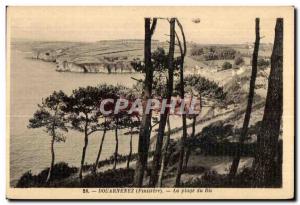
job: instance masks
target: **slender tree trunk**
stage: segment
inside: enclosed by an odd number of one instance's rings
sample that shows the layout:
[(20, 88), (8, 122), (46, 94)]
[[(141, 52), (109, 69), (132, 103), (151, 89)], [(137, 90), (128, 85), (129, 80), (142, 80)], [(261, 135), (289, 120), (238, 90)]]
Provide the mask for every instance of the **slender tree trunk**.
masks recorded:
[[(182, 115), (182, 128), (183, 134), (182, 132), (182, 137), (180, 140), (180, 152), (176, 175), (175, 186), (176, 187), (180, 186), (181, 177), (183, 165), (184, 156), (185, 152), (185, 143), (187, 136), (187, 130), (186, 115), (184, 112)], [(184, 99), (185, 95), (184, 86), (184, 78), (183, 74), (184, 70), (184, 61), (186, 50), (186, 44), (185, 37), (182, 26), (177, 19), (177, 23), (181, 31), (183, 38), (184, 47), (184, 51), (181, 50), (183, 50), (180, 45), (181, 54), (180, 73), (180, 93), (181, 99)]]
[(94, 167), (93, 172), (96, 173), (98, 166), (100, 158), (100, 157), (102, 150), (103, 145), (106, 134), (106, 127), (105, 125), (104, 129), (100, 144), (97, 156)]
[(88, 139), (87, 128), (87, 124), (86, 122), (85, 131), (84, 144), (82, 153), (81, 164), (79, 173), (79, 177), (81, 184), (82, 182), (82, 178), (83, 168), (85, 160), (86, 151), (88, 144)]
[[(184, 166), (183, 170), (186, 170), (188, 165), (189, 158), (191, 153), (191, 148), (190, 144), (187, 148), (187, 150), (185, 154), (185, 159)], [(191, 139), (194, 139), (195, 137), (195, 132), (196, 120), (197, 116), (195, 114), (193, 117), (192, 128)]]
[(46, 181), (46, 183), (49, 183), (51, 179), (54, 165), (55, 161), (55, 154), (54, 149), (55, 135), (53, 130), (53, 134), (51, 142), (51, 163), (48, 174)]
[[(147, 167), (148, 153), (150, 138), (151, 132), (150, 132), (152, 112), (148, 114), (144, 112), (141, 123), (139, 136), (138, 149), (138, 160), (137, 158), (135, 173), (133, 185), (135, 187), (142, 187), (143, 183), (144, 173)], [(144, 51), (145, 71), (146, 75), (145, 76), (144, 87), (143, 98), (144, 102), (151, 98), (152, 93), (153, 75), (153, 69), (151, 59), (151, 39), (156, 26), (157, 20), (155, 17), (151, 27), (151, 22), (150, 18), (145, 18), (145, 34)], [(146, 107), (144, 105), (143, 110), (145, 111)]]
[(250, 82), (248, 100), (245, 116), (243, 124), (242, 131), (239, 141), (239, 145), (235, 156), (232, 163), (229, 174), (229, 179), (231, 179), (236, 175), (238, 168), (241, 156), (242, 148), (242, 146), (246, 138), (248, 132), (248, 128), (250, 120), (252, 110), (252, 106), (254, 98), (255, 84), (257, 73), (257, 62), (259, 49), (260, 37), (259, 25), (260, 21), (259, 18), (256, 18), (255, 23), (255, 29), (256, 37), (252, 61), (252, 72)]
[(118, 118), (116, 118), (115, 134), (115, 140), (116, 142), (114, 156), (114, 162), (113, 169), (117, 169), (116, 168), (118, 157), (118, 147), (119, 143), (118, 136)]
[(131, 128), (130, 134), (131, 132), (130, 137), (130, 147), (128, 156), (127, 165), (127, 169), (128, 169), (130, 164), (132, 152), (132, 139), (133, 135), (132, 131), (133, 133), (133, 128)]
[(162, 187), (162, 182), (163, 178), (164, 170), (166, 166), (166, 156), (167, 154), (170, 141), (171, 130), (170, 125), (170, 120), (168, 115), (167, 124), (168, 132), (164, 147), (163, 146), (162, 160), (161, 167), (160, 168), (158, 180), (157, 187)]
[(278, 18), (276, 22), (274, 43), (273, 50), (271, 58), (271, 68), (269, 78), (267, 95), (264, 113), (260, 131), (258, 135), (260, 139), (260, 143), (258, 145), (258, 149), (257, 154), (255, 158), (255, 162), (253, 166), (254, 169), (255, 179), (253, 186), (258, 187), (265, 187), (274, 186), (278, 180), (277, 171), (276, 169), (280, 168), (283, 165), (277, 163), (282, 163), (280, 154), (282, 154), (278, 145), (283, 108), (283, 18)]
[(158, 178), (158, 173), (160, 165), (161, 157), (161, 153), (163, 141), (164, 131), (166, 123), (166, 116), (163, 114), (160, 115), (160, 120), (159, 124), (158, 133), (156, 141), (156, 145), (153, 157), (152, 165), (151, 170), (151, 174), (149, 184), (150, 187), (154, 187), (156, 185)]
[[(150, 177), (149, 186), (154, 187), (157, 183), (158, 177), (158, 173), (160, 168), (161, 160), (161, 155), (163, 143), (163, 138), (164, 136), (166, 123), (168, 114), (168, 110), (166, 109), (164, 113), (160, 115), (160, 119), (158, 132), (155, 151), (154, 153), (152, 166), (151, 175)], [(175, 18), (171, 18), (170, 21), (170, 41), (168, 59), (168, 79), (167, 102), (171, 104), (171, 99), (173, 92), (173, 86), (174, 66), (174, 62), (175, 40)]]

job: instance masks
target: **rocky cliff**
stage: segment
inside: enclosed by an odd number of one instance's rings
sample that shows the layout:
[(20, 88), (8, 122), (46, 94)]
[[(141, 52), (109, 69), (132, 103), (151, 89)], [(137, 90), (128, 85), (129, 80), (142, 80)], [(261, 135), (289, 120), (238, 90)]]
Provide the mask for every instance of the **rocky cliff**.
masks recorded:
[(60, 72), (73, 72), (94, 73), (130, 73), (135, 72), (133, 68), (130, 64), (129, 62), (120, 61), (118, 62), (113, 62), (93, 63), (77, 63), (65, 61), (58, 61), (57, 64), (57, 68), (56, 70)]
[(34, 58), (48, 62), (56, 63), (56, 71), (61, 72), (71, 72), (94, 73), (131, 73), (135, 71), (128, 58), (126, 57), (118, 57), (110, 58), (106, 57), (98, 59), (97, 58), (93, 59), (85, 59), (83, 60), (79, 58), (69, 59), (60, 51), (44, 51), (37, 53), (33, 54), (33, 58)]

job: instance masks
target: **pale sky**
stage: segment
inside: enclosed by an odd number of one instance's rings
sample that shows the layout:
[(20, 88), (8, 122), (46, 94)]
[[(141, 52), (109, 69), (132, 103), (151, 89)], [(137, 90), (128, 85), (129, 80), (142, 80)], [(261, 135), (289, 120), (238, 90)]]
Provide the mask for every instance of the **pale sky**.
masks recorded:
[[(286, 7), (281, 9), (268, 8), (264, 7), (260, 8), (242, 7), (229, 7), (225, 9), (220, 7), (120, 7), (8, 7), (8, 22), (9, 36), (14, 39), (46, 40), (49, 41), (93, 41), (119, 39), (144, 39), (144, 17), (148, 16), (151, 17), (176, 17), (181, 21), (188, 41), (205, 44), (208, 43), (237, 43), (254, 42), (255, 34), (254, 36), (255, 17), (260, 17), (260, 22), (261, 36), (263, 36), (262, 42), (273, 42), (274, 36), (274, 30), (276, 17), (280, 17), (280, 13), (284, 14)], [(167, 21), (159, 19), (153, 39), (164, 40), (168, 39), (169, 30)], [(196, 24), (191, 21), (196, 18), (200, 18), (200, 23)]]

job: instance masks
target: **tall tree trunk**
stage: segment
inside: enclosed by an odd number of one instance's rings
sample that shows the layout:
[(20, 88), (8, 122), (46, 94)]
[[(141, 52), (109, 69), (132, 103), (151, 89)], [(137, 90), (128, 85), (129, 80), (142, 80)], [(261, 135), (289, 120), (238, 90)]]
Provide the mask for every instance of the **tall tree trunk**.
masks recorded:
[[(135, 173), (133, 185), (135, 187), (141, 187), (143, 184), (144, 173), (147, 167), (148, 153), (150, 138), (151, 132), (150, 132), (152, 112), (148, 114), (144, 112), (141, 123), (139, 136), (138, 149), (138, 160), (137, 158)], [(151, 99), (152, 92), (153, 76), (153, 68), (151, 60), (151, 39), (156, 26), (157, 20), (155, 17), (151, 27), (151, 22), (150, 18), (145, 18), (145, 33), (144, 50), (145, 72), (144, 90), (143, 95), (143, 99), (145, 103), (149, 99)], [(147, 108), (144, 106), (143, 111)]]
[(278, 18), (276, 22), (274, 44), (271, 59), (271, 67), (268, 84), (268, 88), (266, 101), (264, 113), (260, 131), (258, 135), (260, 139), (260, 144), (258, 144), (258, 149), (254, 165), (253, 165), (255, 177), (254, 186), (259, 187), (265, 187), (274, 186), (278, 177), (276, 173), (276, 168), (281, 167), (281, 164), (278, 166), (278, 162), (281, 163), (280, 148), (278, 145), (278, 141), (280, 133), (280, 128), (282, 116), (283, 108), (283, 18)]
[[(186, 170), (188, 165), (189, 158), (191, 153), (191, 147), (192, 146), (188, 145), (187, 150), (185, 154), (185, 159), (184, 166), (183, 170)], [(196, 120), (197, 116), (195, 114), (193, 117), (192, 128), (191, 139), (193, 140), (195, 137), (195, 132)]]
[[(185, 143), (187, 136), (187, 135), (186, 114), (184, 112), (182, 115), (182, 128), (183, 134), (182, 132), (182, 137), (180, 140), (180, 152), (178, 164), (177, 169), (175, 184), (175, 187), (178, 187), (180, 184), (182, 171), (183, 165), (184, 156), (185, 152)], [(181, 31), (181, 32), (183, 39), (183, 44), (184, 48), (183, 50), (180, 42), (178, 37), (178, 41), (180, 45), (181, 56), (180, 71), (180, 95), (182, 100), (184, 100), (185, 95), (184, 86), (184, 78), (183, 74), (184, 70), (184, 60), (186, 52), (186, 45), (185, 34), (184, 34), (182, 26), (178, 20), (177, 19), (177, 23)]]
[(157, 187), (162, 187), (162, 182), (163, 178), (164, 170), (166, 166), (166, 156), (167, 154), (170, 141), (171, 130), (170, 125), (170, 120), (168, 115), (167, 124), (168, 132), (164, 147), (163, 146), (162, 160), (161, 167), (160, 168), (158, 180)]
[(100, 144), (97, 156), (93, 170), (94, 173), (96, 173), (98, 166), (100, 158), (100, 157), (102, 150), (104, 141), (106, 134), (106, 127), (105, 125), (104, 129)]
[[(163, 139), (165, 131), (165, 129), (168, 113), (169, 111), (166, 109), (164, 113), (160, 115), (160, 119), (157, 138), (155, 151), (154, 153), (152, 167), (150, 179), (149, 184), (149, 186), (154, 187), (157, 183), (158, 178), (158, 174), (161, 162), (161, 155), (163, 143)], [(168, 57), (168, 74), (167, 103), (171, 103), (171, 99), (173, 92), (173, 86), (174, 66), (174, 62), (175, 40), (175, 18), (171, 18), (170, 21), (170, 41)]]
[(118, 147), (119, 143), (118, 136), (118, 118), (116, 118), (115, 134), (115, 140), (116, 142), (114, 156), (114, 162), (113, 169), (117, 169), (116, 168), (118, 157)]
[(229, 179), (231, 179), (236, 175), (238, 168), (241, 156), (242, 148), (244, 142), (247, 136), (250, 119), (252, 110), (252, 106), (254, 98), (255, 84), (257, 73), (257, 62), (259, 49), (260, 37), (259, 25), (260, 21), (259, 18), (256, 18), (255, 23), (255, 29), (256, 37), (252, 61), (252, 72), (250, 82), (248, 99), (246, 111), (241, 134), (239, 141), (239, 145), (237, 149), (236, 154), (233, 160), (230, 170), (229, 175)]
[(149, 184), (150, 187), (154, 187), (156, 185), (158, 178), (159, 166), (160, 168), (161, 155), (163, 140), (164, 132), (166, 124), (166, 118), (165, 114), (161, 114), (160, 117), (159, 125), (155, 148), (153, 158), (151, 169), (151, 174)]
[(130, 146), (127, 162), (127, 169), (128, 169), (130, 164), (132, 152), (132, 141), (133, 133), (133, 129), (131, 126), (130, 135)]
[(85, 134), (84, 139), (84, 144), (82, 153), (81, 164), (79, 173), (79, 177), (81, 184), (82, 182), (82, 178), (83, 168), (85, 160), (86, 151), (88, 144), (88, 140), (87, 125), (87, 121), (86, 123), (84, 133)]
[(54, 145), (55, 139), (55, 134), (53, 129), (53, 134), (51, 142), (51, 163), (48, 174), (46, 181), (46, 183), (49, 183), (51, 179), (54, 165), (55, 159)]

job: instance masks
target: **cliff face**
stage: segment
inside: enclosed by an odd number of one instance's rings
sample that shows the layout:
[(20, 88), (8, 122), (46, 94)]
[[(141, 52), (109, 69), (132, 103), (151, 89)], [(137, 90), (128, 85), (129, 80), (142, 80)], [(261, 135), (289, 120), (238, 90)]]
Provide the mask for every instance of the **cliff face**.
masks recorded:
[(98, 59), (94, 61), (96, 62), (83, 62), (81, 61), (77, 62), (74, 59), (75, 63), (70, 60), (66, 59), (62, 57), (61, 52), (57, 51), (45, 51), (43, 52), (39, 52), (38, 54), (34, 54), (33, 58), (34, 58), (48, 62), (52, 62), (56, 63), (56, 71), (61, 72), (69, 72), (92, 73), (131, 73), (136, 71), (134, 69), (127, 58), (123, 58), (119, 60), (108, 58), (109, 59), (104, 58), (100, 60)]
[(63, 61), (62, 62), (58, 62), (57, 65), (56, 71), (63, 72), (85, 72), (85, 69), (81, 66), (71, 62)]
[(133, 68), (130, 64), (129, 62), (106, 63), (77, 63), (65, 61), (57, 61), (57, 66), (56, 70), (60, 72), (74, 72), (93, 73), (130, 73), (135, 72)]

